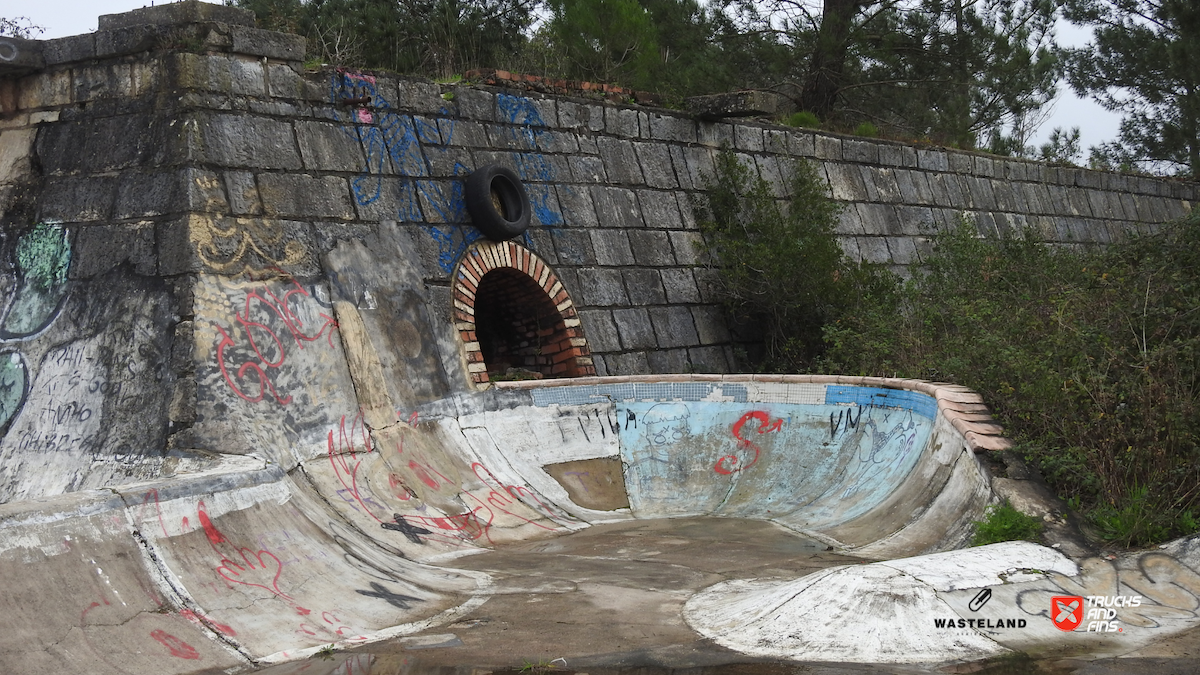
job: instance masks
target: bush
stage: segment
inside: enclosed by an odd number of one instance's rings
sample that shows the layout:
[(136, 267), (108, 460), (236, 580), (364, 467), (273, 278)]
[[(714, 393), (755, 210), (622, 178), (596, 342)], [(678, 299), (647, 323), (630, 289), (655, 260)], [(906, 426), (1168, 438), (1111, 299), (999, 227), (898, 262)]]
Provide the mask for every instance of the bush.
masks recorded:
[(1153, 235), (1135, 236), (1098, 251), (1048, 247), (1029, 232), (983, 238), (969, 221), (937, 239), (936, 255), (902, 292), (901, 311), (860, 311), (825, 327), (829, 349), (820, 367), (828, 372), (900, 376), (961, 383), (980, 392), (1028, 460), (1037, 465), (1051, 486), (1086, 515), (1100, 537), (1125, 545), (1144, 545), (1196, 531), (1194, 515), (1200, 505), (1200, 237), (1200, 212)]
[(873, 124), (869, 122), (862, 122), (854, 129), (853, 133), (855, 136), (868, 137), (877, 137), (879, 134), (879, 129)]
[(714, 174), (707, 179), (707, 192), (696, 209), (711, 266), (717, 270), (716, 289), (734, 318), (734, 323), (758, 325), (762, 328), (765, 357), (758, 367), (776, 371), (794, 371), (806, 368), (824, 351), (822, 326), (836, 321), (861, 302), (886, 302), (896, 285), (884, 271), (847, 260), (833, 232), (839, 208), (826, 194), (826, 187), (813, 166), (803, 160), (796, 162), (788, 185), (790, 200), (778, 200), (771, 186), (739, 161), (731, 151), (718, 153)]
[(974, 521), (975, 531), (971, 546), (979, 546), (1008, 541), (1037, 541), (1043, 529), (1043, 523), (1035, 517), (1020, 512), (1006, 501), (1001, 504), (991, 506), (986, 510), (984, 521)]
[(814, 113), (807, 111), (800, 111), (789, 116), (785, 121), (788, 126), (810, 128), (818, 128), (820, 125), (820, 120)]

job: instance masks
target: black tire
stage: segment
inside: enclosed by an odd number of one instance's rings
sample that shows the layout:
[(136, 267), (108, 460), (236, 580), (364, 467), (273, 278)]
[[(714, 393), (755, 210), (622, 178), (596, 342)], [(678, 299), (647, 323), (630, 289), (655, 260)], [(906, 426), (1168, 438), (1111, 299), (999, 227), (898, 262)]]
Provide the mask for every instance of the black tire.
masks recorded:
[(529, 227), (531, 215), (529, 201), (525, 188), (514, 171), (498, 165), (486, 165), (473, 172), (465, 181), (465, 203), (474, 225), (488, 238), (494, 241), (505, 241), (522, 235)]

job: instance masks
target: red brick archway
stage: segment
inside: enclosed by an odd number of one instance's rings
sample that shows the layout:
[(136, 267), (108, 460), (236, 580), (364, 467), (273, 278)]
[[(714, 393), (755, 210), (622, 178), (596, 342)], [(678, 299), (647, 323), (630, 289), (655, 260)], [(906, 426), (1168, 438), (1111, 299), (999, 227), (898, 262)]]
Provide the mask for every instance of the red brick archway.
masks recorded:
[(572, 300), (553, 270), (533, 252), (515, 243), (480, 241), (470, 246), (456, 269), (453, 279), (454, 318), (466, 352), (468, 372), (474, 384), (483, 384), (513, 368), (537, 373), (546, 378), (595, 376), (595, 368)]

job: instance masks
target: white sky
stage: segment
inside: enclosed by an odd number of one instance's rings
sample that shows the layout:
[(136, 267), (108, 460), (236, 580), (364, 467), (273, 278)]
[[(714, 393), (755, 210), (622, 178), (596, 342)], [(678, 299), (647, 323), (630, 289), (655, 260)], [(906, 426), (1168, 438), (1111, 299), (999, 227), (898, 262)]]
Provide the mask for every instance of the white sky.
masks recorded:
[[(98, 15), (123, 12), (150, 5), (150, 0), (0, 0), (0, 17), (28, 16), (35, 25), (45, 26), (46, 30), (40, 37), (46, 39), (86, 33), (96, 30)], [(1070, 128), (1076, 126), (1081, 128), (1081, 147), (1084, 153), (1082, 160), (1086, 161), (1087, 150), (1090, 146), (1115, 139), (1119, 129), (1119, 116), (1102, 108), (1092, 101), (1079, 99), (1065, 85), (1061, 85), (1061, 92), (1050, 117), (1038, 130), (1031, 141), (1035, 146), (1045, 142), (1054, 127)], [(1060, 22), (1058, 31), (1060, 43), (1067, 45), (1082, 45), (1089, 37), (1091, 32)]]

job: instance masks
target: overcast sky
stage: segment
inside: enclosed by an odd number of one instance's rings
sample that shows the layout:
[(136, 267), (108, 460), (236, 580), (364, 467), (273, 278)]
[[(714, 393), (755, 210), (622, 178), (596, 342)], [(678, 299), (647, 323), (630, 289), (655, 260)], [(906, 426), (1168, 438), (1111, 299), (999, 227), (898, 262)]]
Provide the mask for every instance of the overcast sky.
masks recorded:
[[(96, 30), (98, 15), (123, 12), (152, 4), (146, 0), (0, 0), (0, 17), (26, 16), (47, 30), (39, 37), (48, 39), (90, 32)], [(1087, 147), (1113, 139), (1118, 135), (1119, 116), (1105, 110), (1090, 100), (1080, 100), (1063, 86), (1050, 118), (1038, 131), (1032, 142), (1041, 145), (1055, 127), (1070, 128), (1076, 126), (1081, 127), (1081, 145), (1086, 161)], [(1059, 39), (1061, 44), (1076, 45), (1086, 42), (1090, 33), (1060, 22)]]

